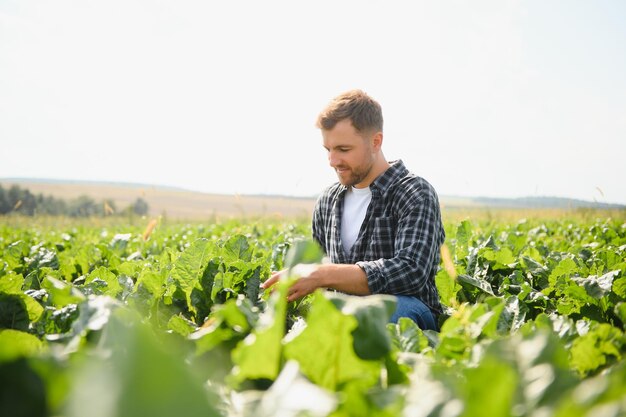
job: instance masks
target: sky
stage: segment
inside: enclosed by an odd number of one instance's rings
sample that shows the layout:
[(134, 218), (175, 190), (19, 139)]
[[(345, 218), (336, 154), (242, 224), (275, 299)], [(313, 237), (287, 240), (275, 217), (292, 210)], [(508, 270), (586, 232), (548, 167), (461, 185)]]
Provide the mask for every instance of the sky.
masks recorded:
[(402, 159), (411, 171), (429, 181), (440, 195), (502, 197), (555, 196), (626, 205), (626, 3), (622, 0), (362, 1), (313, 1), (59, 0), (54, 1), (0, 0), (0, 178), (36, 178), (108, 181), (172, 186), (209, 193), (314, 196), (336, 180), (314, 120), (332, 98), (353, 87), (364, 90), (381, 104), (385, 121), (383, 151), (388, 160)]

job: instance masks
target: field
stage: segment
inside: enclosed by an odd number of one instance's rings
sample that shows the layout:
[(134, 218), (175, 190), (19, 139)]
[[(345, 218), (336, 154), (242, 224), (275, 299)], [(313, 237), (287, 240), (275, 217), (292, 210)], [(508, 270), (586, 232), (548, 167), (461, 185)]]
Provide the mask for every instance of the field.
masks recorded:
[[(154, 217), (159, 216), (176, 221), (204, 221), (208, 219), (217, 220), (232, 218), (243, 219), (248, 218), (301, 219), (309, 218), (313, 209), (316, 196), (300, 197), (265, 195), (212, 194), (171, 187), (138, 184), (77, 181), (52, 181), (29, 179), (0, 180), (0, 185), (8, 190), (13, 185), (26, 189), (35, 195), (50, 196), (67, 201), (71, 201), (85, 195), (100, 204), (106, 199), (112, 201), (119, 211), (129, 206), (138, 198), (145, 200), (149, 207), (148, 215)], [(441, 208), (454, 219), (468, 217), (484, 219), (492, 217), (502, 220), (513, 220), (523, 218), (559, 218), (586, 215), (593, 217), (597, 211), (603, 217), (612, 216), (623, 217), (626, 206), (586, 201), (545, 197), (536, 199), (494, 199), (451, 196), (439, 195)]]
[(111, 199), (118, 208), (126, 207), (138, 198), (142, 198), (148, 203), (151, 216), (162, 216), (178, 220), (200, 221), (211, 217), (228, 218), (259, 217), (257, 216), (285, 218), (309, 217), (313, 208), (314, 198), (301, 198), (278, 196), (263, 196), (210, 194), (160, 186), (107, 183), (77, 182), (50, 182), (29, 180), (31, 181), (4, 181), (0, 184), (7, 189), (14, 184), (29, 190), (34, 194), (50, 195), (68, 201), (83, 196), (88, 196), (99, 202), (104, 198)]
[(286, 303), (287, 278), (272, 295), (259, 289), (272, 270), (290, 268), (292, 280), (298, 273), (299, 264), (321, 262), (320, 250), (308, 240), (309, 224), (305, 218), (288, 220), (272, 217), (181, 223), (164, 218), (80, 220), (7, 217), (0, 220), (0, 415), (5, 416), (298, 416), (626, 416), (626, 218), (623, 212), (445, 211), (446, 241), (436, 282), (446, 311), (440, 318), (440, 332), (422, 331), (408, 320), (387, 324), (395, 302), (390, 296), (354, 297), (332, 292), (318, 292), (296, 303)]

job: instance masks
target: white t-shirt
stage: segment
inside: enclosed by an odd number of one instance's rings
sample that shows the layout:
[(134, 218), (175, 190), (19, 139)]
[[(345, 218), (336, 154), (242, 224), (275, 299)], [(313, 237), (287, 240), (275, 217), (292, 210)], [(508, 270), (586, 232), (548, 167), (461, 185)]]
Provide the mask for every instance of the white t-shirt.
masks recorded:
[(352, 247), (356, 241), (362, 224), (365, 218), (368, 206), (371, 200), (372, 195), (369, 187), (361, 188), (350, 187), (346, 193), (344, 200), (343, 212), (341, 222), (341, 237), (343, 248), (346, 254), (350, 253)]

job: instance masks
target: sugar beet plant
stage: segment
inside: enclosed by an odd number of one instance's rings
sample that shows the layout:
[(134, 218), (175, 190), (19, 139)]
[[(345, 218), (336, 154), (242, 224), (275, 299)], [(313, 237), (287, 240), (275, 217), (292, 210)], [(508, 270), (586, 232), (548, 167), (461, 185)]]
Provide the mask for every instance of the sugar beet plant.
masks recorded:
[[(249, 222), (238, 221), (209, 225), (158, 225), (151, 235), (131, 226), (72, 226), (63, 231), (41, 226), (0, 226), (0, 415), (23, 416), (300, 416), (617, 416), (626, 414), (626, 336), (626, 223), (610, 219), (591, 221), (525, 221), (514, 224), (464, 222), (446, 225), (448, 239), (442, 251), (443, 262), (436, 278), (445, 312), (439, 332), (422, 331), (409, 320), (387, 324), (396, 304), (392, 296), (353, 297), (333, 292), (317, 292), (296, 303), (287, 303), (285, 295), (290, 282), (323, 258), (317, 246), (308, 240), (309, 231), (307, 223)], [(260, 284), (274, 270), (289, 270), (273, 293), (260, 291)]]

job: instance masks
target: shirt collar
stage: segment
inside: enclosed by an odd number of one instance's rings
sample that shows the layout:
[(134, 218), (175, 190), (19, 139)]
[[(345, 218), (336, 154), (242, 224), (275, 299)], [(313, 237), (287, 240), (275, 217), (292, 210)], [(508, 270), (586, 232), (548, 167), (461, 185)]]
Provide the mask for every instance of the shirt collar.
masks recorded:
[(401, 159), (393, 161), (389, 161), (390, 167), (384, 172), (375, 179), (370, 186), (372, 190), (377, 189), (382, 195), (386, 192), (390, 186), (397, 182), (398, 180), (406, 175), (408, 171)]
[[(380, 194), (384, 194), (390, 186), (398, 180), (406, 175), (408, 171), (401, 159), (389, 161), (390, 167), (375, 179), (369, 186), (372, 193), (380, 192)], [(339, 195), (345, 194), (349, 188), (349, 187), (339, 183)]]

